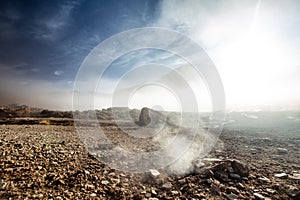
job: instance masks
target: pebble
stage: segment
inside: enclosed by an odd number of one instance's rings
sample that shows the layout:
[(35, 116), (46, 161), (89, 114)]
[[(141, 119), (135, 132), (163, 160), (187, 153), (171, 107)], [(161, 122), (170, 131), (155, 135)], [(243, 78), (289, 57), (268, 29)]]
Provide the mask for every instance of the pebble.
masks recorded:
[(271, 180), (269, 178), (265, 177), (259, 177), (258, 180), (259, 181), (263, 183), (271, 183)]
[(234, 179), (241, 179), (241, 176), (238, 174), (233, 173), (229, 173), (229, 176)]
[(160, 175), (160, 172), (156, 170), (152, 169), (149, 170), (152, 177), (154, 178)]
[(172, 183), (171, 182), (167, 182), (163, 184), (162, 187), (168, 189), (172, 187)]
[(284, 148), (277, 148), (278, 155), (279, 154), (288, 154), (288, 150)]
[(91, 195), (90, 193), (90, 197), (96, 197), (97, 196), (96, 193), (92, 193)]
[(238, 198), (239, 197), (235, 194), (231, 193), (232, 194), (226, 194), (227, 199), (232, 200), (237, 200)]
[(277, 191), (269, 188), (268, 188), (266, 190), (269, 194), (273, 194)]
[(294, 197), (299, 197), (300, 199), (300, 189), (294, 186), (288, 185), (286, 191), (287, 192), (289, 196)]
[(265, 200), (264, 199), (266, 198), (264, 196), (259, 193), (253, 193), (254, 197), (257, 199)]
[(226, 189), (227, 193), (230, 193), (239, 194), (239, 190), (236, 188), (231, 186)]
[(300, 180), (300, 174), (294, 173), (294, 174), (289, 176), (290, 179), (296, 180)]
[(275, 174), (274, 177), (279, 178), (286, 178), (289, 176), (285, 173), (277, 173), (279, 174)]
[(102, 180), (101, 183), (101, 184), (106, 185), (110, 182), (106, 180)]

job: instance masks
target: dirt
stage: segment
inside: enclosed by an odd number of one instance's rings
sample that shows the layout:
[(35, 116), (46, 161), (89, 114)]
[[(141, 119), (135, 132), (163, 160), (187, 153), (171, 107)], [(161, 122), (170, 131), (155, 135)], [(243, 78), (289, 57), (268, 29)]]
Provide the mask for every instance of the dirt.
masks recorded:
[[(59, 126), (43, 124), (37, 125), (0, 125), (0, 199), (114, 199), (228, 199), (300, 199), (299, 185), (300, 181), (300, 156), (299, 151), (300, 137), (290, 138), (279, 137), (269, 138), (261, 138), (243, 133), (224, 130), (217, 145), (206, 159), (202, 160), (203, 164), (198, 167), (198, 171), (184, 175), (175, 175), (167, 174), (162, 168), (154, 176), (150, 171), (145, 173), (130, 173), (112, 169), (89, 154), (79, 139), (76, 130), (73, 126)], [(133, 143), (118, 133), (120, 130), (111, 123), (102, 123), (102, 127), (109, 133), (110, 137), (124, 142)], [(283, 148), (287, 150), (284, 154), (279, 152), (278, 148)], [(139, 146), (139, 142), (146, 142), (142, 140), (136, 140), (134, 145)]]

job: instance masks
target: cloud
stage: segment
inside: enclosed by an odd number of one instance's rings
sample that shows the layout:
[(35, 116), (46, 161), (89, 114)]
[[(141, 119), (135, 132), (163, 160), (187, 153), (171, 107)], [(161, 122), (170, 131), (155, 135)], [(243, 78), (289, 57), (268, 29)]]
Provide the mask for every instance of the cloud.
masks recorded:
[(58, 76), (62, 75), (63, 71), (59, 70), (56, 70), (54, 73), (54, 75)]
[(34, 36), (36, 39), (48, 41), (55, 41), (59, 39), (65, 34), (64, 30), (71, 24), (71, 15), (74, 8), (80, 4), (80, 1), (69, 1), (65, 3), (64, 3), (59, 6), (58, 10), (54, 10), (50, 15), (47, 15), (40, 18), (37, 18), (31, 32)]
[(168, 27), (179, 31), (191, 37), (198, 42), (202, 43), (207, 48), (211, 48), (222, 43), (235, 38), (246, 32), (252, 21), (257, 1), (248, 0), (239, 2), (231, 0), (227, 1), (203, 1), (191, 0), (185, 1), (178, 0), (174, 1), (163, 1), (161, 5), (161, 11), (160, 16), (157, 22), (158, 26)]
[(295, 74), (299, 77), (299, 70), (294, 70), (295, 66), (299, 66), (300, 60), (297, 54), (300, 50), (299, 41), (300, 41), (299, 14), (300, 1), (277, 1), (273, 2), (256, 0), (236, 1), (232, 0), (226, 1), (199, 1), (195, 0), (179, 1), (163, 1), (160, 8), (161, 12), (158, 18), (156, 25), (174, 29), (186, 35), (201, 45), (207, 52), (214, 62), (218, 69), (224, 85), (226, 94), (226, 99), (229, 107), (257, 106), (267, 104), (286, 106), (291, 102), (296, 102), (295, 99), (299, 99), (297, 88), (299, 84), (299, 79), (287, 74)]

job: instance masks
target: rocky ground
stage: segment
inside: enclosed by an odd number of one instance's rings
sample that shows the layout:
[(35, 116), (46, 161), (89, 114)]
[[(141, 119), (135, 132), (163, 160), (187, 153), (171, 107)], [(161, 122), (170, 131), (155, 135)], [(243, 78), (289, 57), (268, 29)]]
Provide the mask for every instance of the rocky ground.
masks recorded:
[[(154, 170), (141, 174), (129, 173), (115, 170), (100, 162), (88, 153), (78, 138), (76, 130), (73, 126), (50, 125), (46, 123), (40, 123), (36, 125), (0, 125), (0, 199), (7, 199), (133, 199), (247, 199), (300, 199), (300, 137), (290, 137), (276, 136), (267, 138), (262, 135), (251, 135), (241, 131), (224, 130), (216, 147), (207, 158), (196, 164), (195, 170), (191, 173), (186, 175), (168, 175), (162, 170)], [(103, 122), (105, 128), (115, 134), (118, 129), (110, 124), (106, 128)]]

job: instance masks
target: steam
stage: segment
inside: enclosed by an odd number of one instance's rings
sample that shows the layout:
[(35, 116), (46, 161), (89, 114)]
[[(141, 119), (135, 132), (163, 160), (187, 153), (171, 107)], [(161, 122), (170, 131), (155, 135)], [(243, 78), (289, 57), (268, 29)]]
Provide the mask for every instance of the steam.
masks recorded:
[[(171, 174), (184, 175), (189, 174), (194, 172), (195, 168), (195, 163), (199, 161), (209, 153), (211, 149), (215, 144), (218, 139), (214, 134), (209, 132), (205, 130), (203, 126), (200, 126), (195, 129), (188, 128), (185, 126), (180, 126), (182, 127), (164, 129), (164, 130), (153, 139), (161, 144), (161, 148), (165, 148), (165, 152), (167, 157), (171, 157), (174, 162), (167, 166), (167, 172)], [(192, 117), (188, 119), (190, 124), (191, 123), (201, 122), (195, 118)]]

